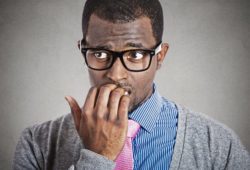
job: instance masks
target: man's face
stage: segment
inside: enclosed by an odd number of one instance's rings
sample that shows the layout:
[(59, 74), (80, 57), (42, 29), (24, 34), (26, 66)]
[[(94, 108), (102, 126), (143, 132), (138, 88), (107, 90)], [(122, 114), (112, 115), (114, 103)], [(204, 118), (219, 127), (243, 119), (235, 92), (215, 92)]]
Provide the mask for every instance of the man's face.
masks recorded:
[[(126, 23), (112, 23), (101, 19), (93, 14), (90, 19), (88, 29), (86, 36), (86, 47), (91, 48), (103, 48), (114, 51), (122, 51), (134, 49), (151, 49), (156, 46), (157, 43), (154, 38), (151, 24), (149, 18), (143, 17), (132, 22)], [(152, 58), (151, 66), (148, 70), (141, 72), (133, 72), (129, 71), (124, 67), (119, 59), (117, 59), (111, 68), (107, 70), (99, 71), (88, 69), (91, 86), (99, 87), (105, 84), (113, 83), (131, 92), (130, 97), (131, 98), (130, 102), (129, 111), (133, 110), (136, 106), (142, 102), (150, 96), (152, 92), (152, 86), (155, 74), (159, 65), (163, 60), (167, 50), (167, 46), (162, 50), (162, 52)]]

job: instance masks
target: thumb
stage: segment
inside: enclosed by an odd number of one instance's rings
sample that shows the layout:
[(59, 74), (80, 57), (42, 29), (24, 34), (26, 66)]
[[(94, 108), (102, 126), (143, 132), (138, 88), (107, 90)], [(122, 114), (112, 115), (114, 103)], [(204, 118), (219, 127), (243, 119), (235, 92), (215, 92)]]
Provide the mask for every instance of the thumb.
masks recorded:
[(76, 100), (73, 97), (69, 96), (65, 96), (65, 98), (69, 105), (71, 110), (71, 113), (73, 117), (76, 129), (78, 131), (79, 129), (81, 117), (81, 109), (78, 104)]

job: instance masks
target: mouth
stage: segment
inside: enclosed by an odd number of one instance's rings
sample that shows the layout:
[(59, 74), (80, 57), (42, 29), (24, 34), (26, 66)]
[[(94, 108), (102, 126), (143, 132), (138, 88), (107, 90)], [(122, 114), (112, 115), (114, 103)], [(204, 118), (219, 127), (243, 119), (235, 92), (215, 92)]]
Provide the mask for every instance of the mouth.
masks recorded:
[(117, 86), (116, 88), (120, 88), (124, 89), (125, 93), (124, 91), (124, 95), (129, 96), (133, 93), (134, 90), (133, 89), (131, 85), (127, 83), (114, 82), (110, 83), (106, 83), (102, 85), (109, 84), (113, 84)]
[(125, 90), (125, 94), (123, 95), (131, 95), (133, 90), (132, 91), (132, 87), (130, 85), (121, 83), (116, 83), (117, 87), (119, 88), (123, 88)]

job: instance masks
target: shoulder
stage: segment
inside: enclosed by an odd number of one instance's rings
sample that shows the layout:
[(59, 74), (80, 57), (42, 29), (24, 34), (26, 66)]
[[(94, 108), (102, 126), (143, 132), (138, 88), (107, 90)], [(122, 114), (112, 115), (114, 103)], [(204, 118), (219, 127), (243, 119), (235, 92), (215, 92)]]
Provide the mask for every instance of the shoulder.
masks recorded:
[[(234, 131), (228, 127), (224, 124), (202, 113), (192, 111), (184, 107), (182, 107), (178, 106), (179, 114), (180, 117), (185, 117), (186, 121), (185, 120), (186, 137), (189, 137), (194, 139), (195, 141), (195, 137), (199, 136), (199, 138), (209, 140), (210, 144), (214, 144), (219, 143), (221, 142), (225, 144), (230, 141), (233, 140), (238, 140), (238, 138)], [(216, 143), (211, 143), (211, 142), (215, 142)]]
[(250, 166), (250, 160), (248, 152), (241, 142), (236, 134), (230, 128), (223, 124), (202, 113), (195, 112), (188, 109), (184, 107), (177, 105), (178, 111), (178, 121), (177, 143), (182, 144), (182, 157), (190, 161), (201, 165), (202, 161), (204, 164), (200, 167), (205, 168), (209, 167), (214, 168), (229, 168), (243, 169)]
[[(183, 110), (182, 114), (186, 114), (186, 128), (188, 128), (188, 130), (191, 130), (198, 133), (208, 132), (208, 134), (217, 136), (224, 137), (226, 138), (235, 136), (235, 133), (228, 127), (224, 124), (212, 118), (205, 114), (199, 112), (195, 112), (190, 110), (186, 108), (183, 108)], [(215, 132), (217, 133), (214, 133)]]

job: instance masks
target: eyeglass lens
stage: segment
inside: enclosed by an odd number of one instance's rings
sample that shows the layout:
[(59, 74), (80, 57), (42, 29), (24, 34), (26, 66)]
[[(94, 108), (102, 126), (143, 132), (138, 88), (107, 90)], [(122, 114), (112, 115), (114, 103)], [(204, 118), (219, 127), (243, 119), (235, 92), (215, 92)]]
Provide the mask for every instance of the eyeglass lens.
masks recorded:
[[(150, 53), (146, 51), (141, 50), (132, 50), (124, 53), (123, 54), (121, 60), (122, 58), (122, 62), (125, 66), (126, 67), (131, 70), (141, 70), (145, 69), (149, 66), (150, 62)], [(85, 56), (89, 66), (92, 68), (97, 69), (105, 69), (111, 67), (114, 61), (113, 61), (116, 57), (111, 53), (107, 51), (104, 50), (88, 49), (85, 54), (87, 55)]]

